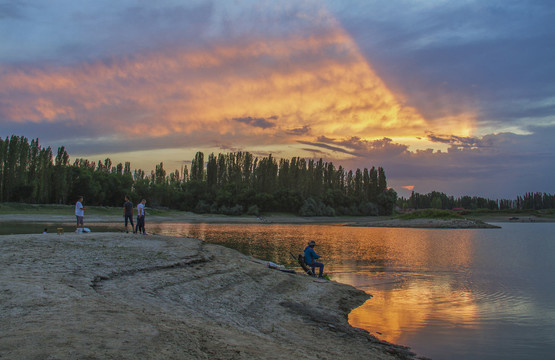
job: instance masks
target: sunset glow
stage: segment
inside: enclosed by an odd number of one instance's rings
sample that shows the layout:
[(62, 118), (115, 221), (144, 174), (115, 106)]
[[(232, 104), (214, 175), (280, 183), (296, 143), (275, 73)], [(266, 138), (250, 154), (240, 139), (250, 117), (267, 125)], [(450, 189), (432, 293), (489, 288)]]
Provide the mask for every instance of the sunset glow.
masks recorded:
[[(91, 5), (88, 15), (73, 4), (41, 9), (53, 19), (45, 24), (36, 9), (14, 4), (8, 14), (28, 13), (27, 17), (7, 16), (2, 26), (27, 27), (49, 40), (32, 42), (19, 38), (23, 32), (7, 31), (0, 54), (0, 128), (4, 137), (14, 133), (41, 138), (41, 143), (66, 146), (74, 157), (112, 158), (115, 162), (128, 161), (127, 153), (140, 160), (132, 166), (150, 169), (163, 160), (168, 168), (179, 168), (198, 151), (249, 151), (281, 157), (296, 156), (323, 158), (348, 168), (385, 166), (394, 189), (401, 192), (409, 182), (421, 191), (455, 189), (459, 192), (473, 189), (474, 184), (485, 177), (503, 176), (511, 170), (501, 167), (500, 154), (508, 154), (527, 144), (535, 148), (524, 153), (533, 155), (546, 141), (555, 121), (538, 109), (548, 106), (545, 99), (523, 102), (531, 115), (485, 98), (496, 90), (483, 90), (491, 86), (459, 64), (435, 54), (422, 58), (434, 42), (443, 46), (444, 37), (411, 38), (396, 20), (386, 15), (389, 7), (353, 2), (349, 8), (327, 1), (284, 2), (278, 7), (265, 3), (210, 3), (150, 5), (139, 7)], [(443, 5), (405, 5), (399, 15), (407, 21)], [(545, 131), (536, 131), (531, 120), (535, 110)], [(513, 183), (495, 191), (517, 191), (519, 180)], [(473, 81), (463, 86), (462, 70)], [(108, 19), (103, 26), (95, 26), (98, 18)], [(522, 159), (520, 165), (529, 167), (532, 162)], [(436, 174), (432, 184), (425, 174)], [(56, 38), (62, 26), (66, 35)], [(476, 164), (476, 172), (465, 171)], [(501, 114), (510, 110), (516, 115)]]
[[(274, 138), (271, 143), (286, 144), (296, 140), (309, 140), (315, 136), (348, 137), (354, 134), (364, 139), (372, 139), (389, 134), (404, 135), (422, 134), (428, 122), (413, 108), (403, 106), (357, 51), (353, 41), (339, 29), (318, 38), (293, 38), (262, 42), (254, 40), (237, 48), (226, 45), (202, 51), (180, 51), (172, 50), (136, 56), (132, 59), (119, 59), (108, 64), (101, 62), (62, 68), (56, 67), (26, 72), (4, 70), (5, 76), (0, 89), (2, 93), (17, 92), (23, 95), (6, 106), (4, 110), (14, 122), (77, 121), (87, 116), (98, 125), (110, 126), (121, 136), (136, 136), (147, 132), (152, 136), (163, 136), (172, 133), (190, 134), (209, 127), (218, 135), (240, 135), (248, 137), (264, 134)], [(296, 57), (309, 57), (311, 62), (293, 62)], [(123, 119), (133, 120), (135, 126), (129, 128)], [(250, 67), (242, 73), (243, 63)], [(255, 123), (244, 119), (261, 119)], [(276, 68), (275, 62), (286, 63)], [(321, 57), (325, 53), (333, 57)], [(269, 60), (267, 65), (261, 58)]]

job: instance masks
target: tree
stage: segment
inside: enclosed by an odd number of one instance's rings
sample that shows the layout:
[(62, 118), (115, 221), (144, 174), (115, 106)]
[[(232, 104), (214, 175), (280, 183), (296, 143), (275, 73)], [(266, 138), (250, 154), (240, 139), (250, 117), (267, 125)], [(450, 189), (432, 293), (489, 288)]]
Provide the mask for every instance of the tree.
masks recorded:
[(69, 155), (65, 149), (66, 148), (62, 146), (58, 148), (57, 154), (55, 160), (54, 171), (53, 178), (54, 176), (53, 185), (54, 195), (56, 203), (61, 204), (67, 203), (70, 184), (68, 180), (68, 173)]
[(203, 181), (204, 177), (204, 154), (201, 152), (197, 152), (192, 162), (191, 167), (191, 172), (190, 176), (192, 181)]

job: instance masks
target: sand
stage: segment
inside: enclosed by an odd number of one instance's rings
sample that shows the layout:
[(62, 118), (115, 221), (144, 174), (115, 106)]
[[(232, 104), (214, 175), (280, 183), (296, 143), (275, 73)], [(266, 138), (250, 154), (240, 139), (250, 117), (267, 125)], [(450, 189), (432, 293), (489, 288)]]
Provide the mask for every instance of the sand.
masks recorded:
[(63, 235), (0, 235), (0, 358), (4, 359), (411, 359), (415, 356), (409, 349), (380, 341), (363, 330), (352, 328), (347, 321), (347, 314), (369, 298), (367, 294), (348, 285), (332, 282), (320, 283), (303, 274), (289, 274), (267, 268), (265, 262), (243, 255), (236, 251), (194, 239), (112, 233), (97, 233), (83, 234), (67, 233)]
[(353, 226), (370, 227), (382, 227), (405, 228), (422, 228), (445, 229), (481, 229), (500, 228), (499, 226), (493, 225), (480, 220), (460, 219), (411, 219), (407, 220), (397, 219), (379, 219), (379, 218), (372, 221), (363, 221), (347, 225)]

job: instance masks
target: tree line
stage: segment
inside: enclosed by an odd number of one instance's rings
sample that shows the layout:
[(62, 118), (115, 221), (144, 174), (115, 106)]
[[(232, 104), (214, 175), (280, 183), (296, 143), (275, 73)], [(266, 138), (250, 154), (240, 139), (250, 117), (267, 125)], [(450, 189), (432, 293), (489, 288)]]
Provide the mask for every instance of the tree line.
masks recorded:
[(429, 209), (429, 208), (450, 210), (458, 208), (470, 210), (482, 209), (495, 210), (506, 210), (510, 209), (521, 210), (532, 210), (555, 209), (555, 194), (542, 193), (538, 192), (533, 193), (531, 192), (527, 193), (522, 196), (517, 196), (516, 199), (499, 199), (495, 200), (479, 197), (462, 196), (457, 198), (445, 194), (441, 192), (434, 191), (427, 194), (420, 194), (413, 191), (411, 195), (408, 199), (402, 197), (398, 199), (398, 206), (403, 209)]
[(167, 174), (162, 161), (149, 174), (140, 168), (132, 170), (129, 162), (115, 164), (108, 158), (103, 161), (92, 161), (78, 157), (72, 163), (65, 147), (59, 147), (54, 155), (50, 147), (42, 148), (37, 138), (30, 141), (26, 137), (13, 135), (4, 139), (0, 138), (0, 202), (10, 202), (72, 204), (80, 196), (84, 196), (88, 205), (121, 206), (124, 196), (128, 195), (135, 203), (145, 197), (150, 205), (203, 213), (218, 213), (236, 215), (245, 213), (257, 215), (261, 212), (285, 212), (309, 216), (364, 215), (382, 215), (391, 214), (397, 200), (397, 192), (388, 188), (384, 168), (374, 167), (347, 171), (340, 165), (337, 169), (332, 162), (298, 157), (278, 160), (271, 155), (259, 158), (248, 152), (237, 152), (222, 154), (209, 154), (206, 159), (202, 152), (197, 152), (190, 165)]

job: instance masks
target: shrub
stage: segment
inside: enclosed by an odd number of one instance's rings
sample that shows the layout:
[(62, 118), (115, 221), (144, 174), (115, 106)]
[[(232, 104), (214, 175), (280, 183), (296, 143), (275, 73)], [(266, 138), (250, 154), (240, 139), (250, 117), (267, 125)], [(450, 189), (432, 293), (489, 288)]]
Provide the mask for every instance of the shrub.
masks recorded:
[(335, 210), (331, 207), (326, 205), (320, 200), (316, 200), (312, 198), (308, 198), (301, 207), (299, 211), (299, 215), (304, 216), (335, 216)]
[(243, 206), (238, 204), (232, 207), (228, 207), (224, 205), (221, 206), (219, 210), (219, 213), (227, 215), (232, 215), (236, 216), (238, 215), (242, 215), (243, 211)]
[(211, 205), (207, 202), (203, 200), (199, 200), (193, 211), (196, 213), (202, 214), (206, 213), (210, 213), (211, 209)]
[(258, 216), (260, 215), (260, 211), (258, 206), (257, 205), (253, 205), (248, 208), (247, 213), (249, 215)]
[(359, 209), (361, 215), (366, 216), (377, 216), (379, 212), (377, 204), (371, 202), (368, 202), (360, 204)]

